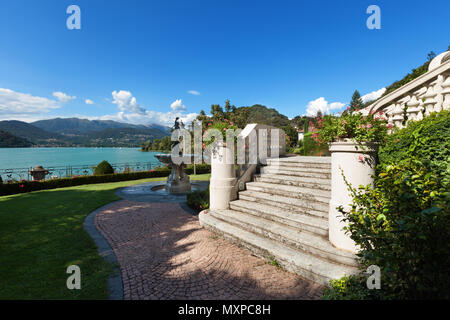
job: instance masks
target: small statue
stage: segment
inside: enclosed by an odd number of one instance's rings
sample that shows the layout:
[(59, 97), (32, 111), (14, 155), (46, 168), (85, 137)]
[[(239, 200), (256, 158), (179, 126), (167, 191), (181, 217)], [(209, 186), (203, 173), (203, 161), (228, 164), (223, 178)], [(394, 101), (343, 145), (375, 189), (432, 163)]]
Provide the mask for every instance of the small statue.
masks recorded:
[[(177, 117), (176, 117), (174, 125), (172, 128), (172, 132), (180, 129), (180, 125), (178, 120), (181, 118)], [(172, 149), (180, 143), (180, 141), (172, 141), (171, 148)], [(182, 153), (182, 152), (180, 148), (179, 154), (181, 157)], [(181, 122), (181, 123), (183, 126), (184, 129), (184, 125), (182, 121)]]
[(178, 121), (179, 119), (179, 117), (176, 117), (174, 127), (173, 125), (173, 130), (181, 129), (180, 128), (180, 126)]

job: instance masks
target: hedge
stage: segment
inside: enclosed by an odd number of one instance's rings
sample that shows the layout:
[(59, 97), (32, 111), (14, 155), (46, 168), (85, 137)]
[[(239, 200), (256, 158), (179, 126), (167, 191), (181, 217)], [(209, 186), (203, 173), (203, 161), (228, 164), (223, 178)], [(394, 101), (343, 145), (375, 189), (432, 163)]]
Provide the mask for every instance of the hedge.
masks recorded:
[[(149, 171), (145, 171), (126, 173), (120, 173), (104, 175), (78, 176), (70, 178), (65, 178), (37, 181), (23, 181), (12, 183), (0, 184), (0, 196), (10, 195), (35, 191), (44, 190), (90, 184), (106, 183), (150, 178), (165, 177), (170, 174), (170, 168), (166, 167), (162, 167)], [(199, 174), (210, 173), (210, 165), (204, 164), (196, 165), (196, 173)], [(193, 174), (194, 170), (192, 165), (188, 165), (184, 171), (188, 174)]]
[(387, 142), (380, 148), (379, 155), (380, 165), (378, 169), (383, 169), (388, 165), (396, 164), (405, 159), (414, 158), (420, 159), (428, 169), (436, 173), (442, 173), (446, 174), (448, 162), (450, 158), (450, 112), (449, 110), (431, 114), (420, 121), (410, 122), (407, 127), (389, 136)]

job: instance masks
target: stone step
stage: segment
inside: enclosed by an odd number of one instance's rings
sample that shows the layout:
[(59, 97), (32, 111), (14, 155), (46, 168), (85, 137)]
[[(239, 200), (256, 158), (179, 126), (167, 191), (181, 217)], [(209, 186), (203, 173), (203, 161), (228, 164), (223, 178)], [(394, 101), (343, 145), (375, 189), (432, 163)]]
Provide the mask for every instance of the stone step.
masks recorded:
[(247, 182), (246, 185), (246, 189), (255, 191), (266, 192), (283, 196), (289, 195), (289, 197), (301, 199), (305, 197), (307, 198), (313, 196), (319, 201), (329, 203), (331, 196), (331, 192), (327, 190), (323, 190), (310, 188), (306, 188), (294, 186), (269, 183), (261, 182)]
[(260, 171), (262, 175), (263, 174), (272, 174), (279, 175), (277, 174), (283, 175), (303, 177), (307, 177), (323, 179), (331, 179), (331, 172), (330, 170), (323, 172), (308, 172), (305, 170), (299, 171), (290, 169), (286, 169), (282, 167), (268, 166), (264, 167), (261, 167)]
[(295, 213), (304, 214), (315, 216), (324, 219), (328, 220), (329, 210), (329, 205), (325, 203), (319, 202), (312, 200), (292, 198), (269, 194), (271, 193), (248, 190), (239, 192), (239, 199), (268, 205), (275, 206), (280, 209), (290, 211)]
[(305, 177), (295, 177), (287, 175), (269, 174), (261, 174), (259, 175), (255, 175), (255, 181), (259, 182), (263, 182), (282, 185), (295, 186), (306, 188), (310, 188), (324, 190), (331, 190), (331, 179), (324, 179)]
[(332, 263), (295, 249), (266, 237), (262, 237), (254, 233), (242, 229), (216, 218), (212, 215), (207, 213), (200, 213), (199, 218), (200, 224), (204, 227), (212, 231), (220, 234), (232, 241), (247, 248), (256, 255), (268, 259), (275, 259), (280, 265), (286, 269), (296, 273), (303, 277), (319, 283), (323, 285), (328, 285), (330, 280), (357, 273), (357, 269), (353, 267)]
[(331, 157), (308, 156), (288, 156), (286, 157), (272, 158), (268, 158), (267, 161), (291, 162), (301, 163), (305, 163), (326, 164), (331, 164)]
[(275, 162), (271, 161), (261, 165), (280, 167), (286, 168), (305, 169), (328, 170), (331, 170), (331, 165), (329, 164), (322, 164), (308, 163), (288, 162)]
[(267, 159), (267, 165), (272, 165), (272, 164), (276, 165), (285, 166), (297, 167), (316, 168), (331, 168), (331, 157), (316, 157), (294, 156), (296, 157), (291, 157), (277, 158)]
[(318, 257), (334, 263), (357, 267), (358, 265), (355, 255), (345, 251), (339, 250), (331, 245), (331, 243), (326, 238), (312, 234), (308, 232), (300, 232), (296, 229), (288, 226), (253, 216), (245, 213), (232, 210), (210, 210), (209, 214), (221, 220), (231, 224), (237, 227), (254, 233), (263, 237), (267, 237), (273, 240)]
[(325, 219), (315, 216), (288, 211), (275, 206), (244, 200), (237, 200), (230, 202), (230, 209), (237, 211), (241, 211), (267, 220), (290, 226), (299, 230), (300, 231), (306, 231), (323, 236), (328, 237), (328, 223)]
[(317, 173), (329, 174), (331, 173), (331, 169), (330, 167), (322, 168), (312, 168), (308, 166), (291, 166), (288, 164), (284, 163), (279, 165), (277, 164), (272, 164), (261, 167), (263, 168), (272, 169), (293, 172), (298, 172)]

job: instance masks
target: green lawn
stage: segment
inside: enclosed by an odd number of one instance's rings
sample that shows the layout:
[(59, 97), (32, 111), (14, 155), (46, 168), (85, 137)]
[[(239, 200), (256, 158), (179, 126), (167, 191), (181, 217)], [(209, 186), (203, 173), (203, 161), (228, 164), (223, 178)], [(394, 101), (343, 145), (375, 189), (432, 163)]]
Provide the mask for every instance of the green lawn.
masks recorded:
[[(153, 178), (140, 180), (112, 183), (88, 185), (41, 191), (16, 195), (0, 197), (0, 299), (107, 299), (107, 279), (113, 267), (106, 263), (98, 254), (95, 244), (83, 227), (84, 218), (94, 210), (106, 204), (119, 199), (114, 193), (114, 189), (145, 182), (165, 180), (167, 178)], [(66, 268), (73, 263), (81, 268), (81, 290), (69, 290), (66, 286), (67, 277)], [(209, 180), (210, 174), (191, 176), (191, 180)]]

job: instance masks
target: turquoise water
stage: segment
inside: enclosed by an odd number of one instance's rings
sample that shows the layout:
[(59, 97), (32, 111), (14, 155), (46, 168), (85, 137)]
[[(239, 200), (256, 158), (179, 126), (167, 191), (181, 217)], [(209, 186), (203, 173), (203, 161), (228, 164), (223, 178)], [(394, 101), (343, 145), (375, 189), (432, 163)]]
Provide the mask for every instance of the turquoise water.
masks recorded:
[(71, 166), (96, 165), (105, 159), (112, 164), (139, 163), (151, 163), (155, 165), (160, 165), (159, 161), (153, 156), (160, 152), (142, 152), (137, 148), (0, 148), (0, 169), (25, 168), (34, 167), (41, 164), (44, 168), (58, 166)]

